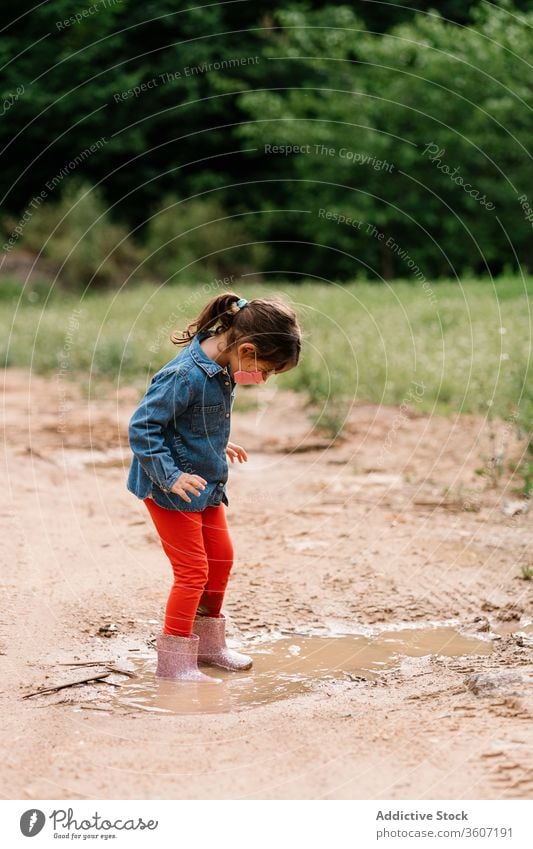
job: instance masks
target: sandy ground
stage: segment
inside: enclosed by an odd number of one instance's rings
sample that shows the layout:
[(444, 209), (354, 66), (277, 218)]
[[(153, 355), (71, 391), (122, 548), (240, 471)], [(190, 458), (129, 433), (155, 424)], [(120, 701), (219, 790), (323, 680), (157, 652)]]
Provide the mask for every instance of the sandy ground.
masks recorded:
[[(113, 702), (126, 676), (24, 699), (37, 688), (74, 680), (89, 670), (59, 664), (106, 660), (131, 671), (136, 657), (145, 656), (155, 666), (153, 644), (170, 584), (170, 570), (144, 505), (124, 488), (129, 461), (126, 426), (138, 396), (129, 388), (112, 393), (107, 400), (86, 401), (73, 384), (12, 369), (5, 373), (2, 530), (4, 587), (1, 640), (4, 731), (2, 796), (15, 799), (318, 798), (459, 799), (530, 798), (533, 791), (533, 743), (532, 582), (520, 578), (533, 542), (530, 512), (511, 515), (520, 499), (507, 467), (523, 448), (511, 428), (468, 416), (449, 420), (416, 412), (360, 404), (351, 410), (343, 439), (332, 443), (313, 427), (300, 397), (266, 387), (241, 390), (258, 399), (260, 408), (234, 414), (232, 438), (248, 450), (250, 462), (230, 468), (228, 515), (237, 555), (225, 603), (229, 637), (251, 654), (269, 634), (375, 634), (388, 629), (450, 623), (463, 634), (478, 635), (492, 651), (452, 656), (437, 652), (402, 658), (371, 676), (343, 674), (318, 680), (310, 690), (247, 709), (197, 715), (153, 714)], [(506, 470), (491, 483), (491, 458), (503, 455)], [(118, 630), (109, 638), (98, 633), (109, 622)], [(272, 697), (276, 696), (276, 668), (272, 668)]]

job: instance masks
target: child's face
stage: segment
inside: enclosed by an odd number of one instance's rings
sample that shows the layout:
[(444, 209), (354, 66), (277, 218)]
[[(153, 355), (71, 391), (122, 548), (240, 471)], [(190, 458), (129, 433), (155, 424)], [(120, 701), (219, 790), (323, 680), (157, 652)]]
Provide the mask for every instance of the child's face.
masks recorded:
[(263, 382), (266, 382), (270, 376), (288, 371), (294, 366), (290, 362), (282, 367), (278, 367), (255, 356), (255, 347), (250, 343), (242, 343), (230, 357), (231, 372), (241, 369), (245, 371), (253, 371), (257, 370), (261, 372), (263, 378)]

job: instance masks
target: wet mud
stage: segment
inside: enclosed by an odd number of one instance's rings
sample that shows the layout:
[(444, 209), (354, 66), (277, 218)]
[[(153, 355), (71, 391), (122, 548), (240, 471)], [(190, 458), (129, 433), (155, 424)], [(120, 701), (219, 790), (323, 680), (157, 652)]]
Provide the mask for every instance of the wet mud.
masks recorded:
[(396, 666), (402, 657), (486, 655), (492, 651), (491, 641), (463, 635), (449, 627), (384, 631), (372, 637), (360, 635), (298, 636), (267, 640), (247, 648), (253, 655), (254, 664), (251, 670), (244, 672), (233, 672), (201, 665), (202, 671), (222, 679), (222, 684), (179, 682), (155, 678), (153, 658), (137, 658), (131, 668), (137, 673), (109, 699), (107, 707), (163, 713), (189, 714), (194, 713), (224, 713), (246, 709), (313, 691), (318, 681), (376, 679), (382, 671)]

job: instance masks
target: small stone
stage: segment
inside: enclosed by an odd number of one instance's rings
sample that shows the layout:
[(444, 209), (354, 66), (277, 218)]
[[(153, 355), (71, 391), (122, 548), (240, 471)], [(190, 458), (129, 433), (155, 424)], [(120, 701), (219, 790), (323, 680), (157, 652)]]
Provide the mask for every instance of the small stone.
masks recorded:
[(110, 637), (118, 633), (118, 625), (110, 623), (102, 626), (98, 629), (98, 634), (106, 637)]
[(465, 677), (464, 681), (467, 688), (476, 695), (483, 696), (506, 695), (515, 695), (522, 696), (527, 686), (526, 678), (521, 672), (499, 671), (489, 672), (472, 674)]
[(525, 500), (519, 501), (515, 500), (513, 501), (508, 501), (504, 502), (501, 508), (504, 515), (512, 517), (513, 516), (528, 513), (530, 505), (529, 501)]

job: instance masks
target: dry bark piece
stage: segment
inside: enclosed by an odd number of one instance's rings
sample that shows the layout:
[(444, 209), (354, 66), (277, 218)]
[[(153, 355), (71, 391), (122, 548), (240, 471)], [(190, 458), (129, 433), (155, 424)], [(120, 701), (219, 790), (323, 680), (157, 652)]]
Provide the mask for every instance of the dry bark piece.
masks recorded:
[[(112, 672), (108, 671), (107, 672), (66, 683), (40, 689), (25, 695), (21, 698), (26, 699), (38, 695), (50, 693), (59, 691), (59, 690), (75, 686), (81, 684), (91, 683), (97, 681), (102, 681), (108, 677)], [(109, 681), (104, 683), (110, 683)]]
[(124, 675), (130, 678), (136, 678), (136, 673), (114, 666), (106, 665), (106, 668), (111, 672)]

